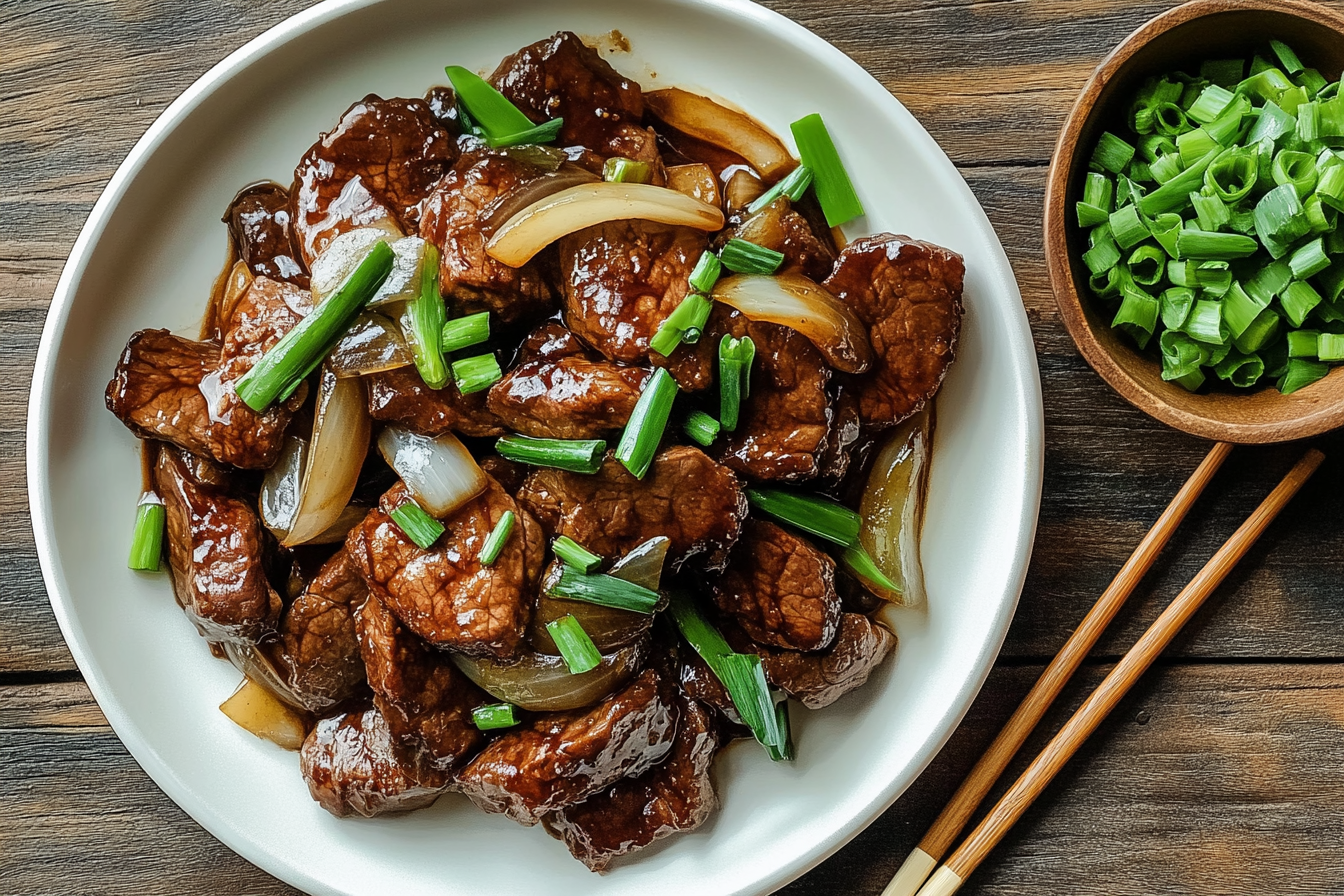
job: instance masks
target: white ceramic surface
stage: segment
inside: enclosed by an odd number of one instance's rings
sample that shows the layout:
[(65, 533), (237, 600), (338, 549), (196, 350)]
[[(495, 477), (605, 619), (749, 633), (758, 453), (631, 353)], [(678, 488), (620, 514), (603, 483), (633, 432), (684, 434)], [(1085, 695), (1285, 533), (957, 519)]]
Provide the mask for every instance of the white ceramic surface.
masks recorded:
[[(60, 278), (39, 353), (29, 412), (28, 477), (37, 543), (50, 599), (66, 639), (105, 715), (133, 755), (168, 795), (231, 848), (291, 884), (317, 894), (666, 894), (707, 896), (769, 892), (815, 865), (879, 815), (921, 772), (957, 725), (987, 675), (1010, 621), (1026, 570), (1038, 507), (1043, 455), (1040, 386), (1032, 343), (1010, 265), (983, 212), (947, 158), (907, 111), (854, 62), (798, 25), (742, 0), (585, 0), (564, 4), (534, 0), (331, 0), (270, 30), (216, 66), (173, 103), (137, 144), (95, 207)], [(634, 50), (607, 58), (647, 86), (696, 85), (728, 98), (784, 135), (790, 120), (822, 110), (870, 213), (847, 228), (851, 235), (882, 230), (904, 232), (952, 247), (967, 257), (966, 323), (960, 356), (942, 392), (924, 549), (930, 608), (891, 613), (900, 651), (863, 690), (821, 713), (794, 712), (798, 761), (774, 764), (749, 743), (727, 749), (716, 768), (723, 808), (704, 829), (670, 839), (601, 877), (589, 873), (546, 833), (478, 812), (457, 795), (407, 817), (374, 820), (336, 820), (310, 800), (292, 755), (240, 731), (215, 709), (239, 680), (230, 665), (213, 659), (173, 601), (167, 576), (131, 573), (124, 565), (139, 480), (137, 442), (103, 407), (103, 390), (127, 336), (145, 326), (193, 333), (226, 247), (220, 216), (237, 187), (260, 178), (287, 182), (298, 157), (349, 104), (366, 94), (419, 95), (453, 62), (488, 72), (508, 52), (562, 28), (593, 36), (619, 28)]]

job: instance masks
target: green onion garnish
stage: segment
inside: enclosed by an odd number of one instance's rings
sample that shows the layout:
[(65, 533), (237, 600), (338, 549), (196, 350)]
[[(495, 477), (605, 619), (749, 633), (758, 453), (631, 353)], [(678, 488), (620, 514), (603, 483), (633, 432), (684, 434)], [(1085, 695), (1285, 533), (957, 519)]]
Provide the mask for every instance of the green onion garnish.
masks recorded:
[(864, 214), (864, 209), (855, 191), (832, 139), (820, 115), (815, 113), (792, 123), (791, 128), (802, 164), (812, 171), (814, 188), (828, 225), (833, 228)]
[(1103, 133), (1091, 158), (1091, 166), (1093, 170), (1104, 170), (1116, 174), (1122, 173), (1134, 157), (1136, 148), (1108, 131)]
[(660, 600), (659, 594), (655, 591), (610, 575), (586, 574), (572, 567), (564, 566), (559, 576), (547, 589), (547, 595), (559, 598), (583, 601), (588, 603), (650, 615), (656, 610)]
[(780, 252), (763, 247), (751, 242), (737, 238), (731, 238), (720, 252), (720, 259), (723, 266), (737, 273), (766, 275), (774, 273), (784, 261), (785, 256)]
[(879, 567), (863, 545), (857, 542), (853, 545), (846, 548), (842, 555), (842, 560), (845, 565), (861, 578), (872, 582), (883, 589), (898, 594), (904, 593), (904, 588), (886, 575)]
[(428, 550), (446, 530), (441, 522), (431, 516), (412, 500), (408, 500), (390, 512), (390, 516), (399, 528), (420, 548)]
[(1327, 375), (1329, 368), (1326, 363), (1304, 359), (1290, 358), (1285, 371), (1276, 385), (1282, 394), (1290, 394), (1317, 381)]
[(147, 571), (157, 571), (160, 567), (163, 541), (166, 524), (166, 508), (154, 492), (146, 492), (139, 501), (128, 563), (129, 569)]
[(545, 624), (546, 628), (553, 639), (571, 674), (581, 674), (597, 667), (601, 662), (601, 655), (590, 637), (576, 618), (570, 614)]
[(584, 574), (591, 574), (602, 562), (603, 558), (591, 552), (568, 536), (562, 534), (552, 543), (552, 549), (556, 556), (569, 567), (575, 569)]
[(490, 312), (479, 312), (474, 314), (447, 321), (443, 328), (441, 341), (442, 351), (446, 353), (457, 351), (487, 341), (490, 335)]
[[(706, 250), (702, 254), (688, 278), (690, 286), (693, 291), (707, 295), (711, 293), (721, 273), (721, 264), (717, 255), (710, 251)], [(1344, 205), (1344, 182), (1341, 182), (1340, 202)], [(1344, 174), (1344, 165), (1340, 165), (1340, 171)]]
[(472, 721), (474, 726), (480, 730), (493, 730), (511, 727), (518, 724), (519, 720), (516, 715), (514, 705), (507, 703), (498, 703), (475, 707), (472, 711)]
[(441, 389), (447, 384), (449, 373), (442, 350), (442, 334), (446, 319), (446, 308), (439, 287), (439, 253), (433, 244), (425, 242), (419, 295), (407, 304), (403, 334), (411, 350), (416, 367), (423, 381), (432, 389)]
[(603, 170), (603, 179), (609, 182), (649, 184), (652, 179), (652, 169), (648, 163), (621, 157), (613, 157), (606, 160)]
[(719, 351), (720, 395), (720, 422), (722, 429), (729, 431), (735, 430), (739, 419), (742, 400), (749, 396), (751, 368), (755, 353), (755, 345), (750, 337), (735, 338), (726, 334), (720, 342)]
[(1322, 361), (1336, 362), (1344, 360), (1344, 335), (1331, 333), (1321, 333), (1318, 338), (1316, 355)]
[(604, 440), (568, 440), (535, 438), (518, 435), (500, 437), (496, 444), (496, 451), (505, 458), (514, 462), (537, 466), (551, 467), (577, 473), (594, 474), (600, 470), (607, 445)]
[(718, 436), (721, 427), (718, 421), (703, 411), (695, 410), (688, 415), (683, 424), (683, 431), (691, 438), (699, 444), (705, 447), (710, 446)]
[(748, 205), (746, 210), (748, 214), (753, 214), (767, 207), (782, 196), (787, 196), (791, 202), (798, 202), (802, 197), (813, 180), (813, 172), (805, 165), (800, 165), (775, 184), (759, 197)]
[(1210, 232), (1186, 229), (1177, 234), (1177, 254), (1180, 259), (1201, 259), (1228, 260), (1248, 257), (1260, 249), (1255, 239), (1239, 234)]
[(858, 513), (830, 499), (775, 489), (749, 489), (745, 491), (750, 505), (764, 514), (844, 547), (853, 546), (857, 541), (861, 520)]
[(516, 515), (511, 509), (503, 513), (492, 530), (487, 537), (478, 555), (479, 562), (486, 567), (495, 563), (515, 528), (516, 520)]
[[(713, 308), (713, 302), (705, 296), (697, 293), (689, 293), (662, 323), (649, 343), (650, 350), (667, 357), (684, 341), (697, 342)], [(690, 338), (694, 333), (694, 339)]]
[(553, 141), (563, 123), (563, 119), (556, 119), (537, 126), (518, 108), (485, 80), (461, 66), (447, 66), (446, 72), (458, 98), (458, 102), (466, 109), (472, 122), (479, 128), (487, 142), (494, 148), (531, 143), (545, 143)]
[(385, 242), (377, 242), (370, 248), (361, 262), (334, 293), (316, 307), (261, 357), (257, 362), (236, 384), (237, 394), (247, 406), (257, 413), (262, 413), (280, 396), (292, 393), (299, 383), (310, 374), (333, 347), (360, 309), (376, 292), (391, 271), (395, 256), (393, 251)]
[(452, 362), (452, 371), (458, 390), (464, 395), (475, 393), (488, 388), (502, 378), (502, 372), (494, 353), (487, 353)]
[(665, 368), (657, 368), (645, 386), (616, 447), (615, 456), (637, 479), (642, 479), (648, 470), (664, 434), (678, 389), (675, 381)]

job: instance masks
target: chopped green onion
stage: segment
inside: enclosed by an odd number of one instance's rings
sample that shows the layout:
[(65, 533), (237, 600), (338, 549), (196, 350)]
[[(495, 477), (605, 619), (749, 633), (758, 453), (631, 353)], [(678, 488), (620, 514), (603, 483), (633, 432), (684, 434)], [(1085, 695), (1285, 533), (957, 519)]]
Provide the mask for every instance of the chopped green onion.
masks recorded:
[(731, 238), (719, 253), (720, 260), (723, 266), (738, 273), (767, 275), (776, 272), (785, 259), (784, 253), (769, 249), (739, 238)]
[(1275, 259), (1287, 254), (1287, 245), (1308, 232), (1310, 227), (1296, 190), (1290, 183), (1276, 187), (1265, 194), (1255, 206), (1255, 218), (1257, 235)]
[(1109, 218), (1109, 213), (1101, 207), (1091, 205), (1081, 201), (1075, 205), (1078, 225), (1085, 228), (1102, 224), (1107, 222)]
[(472, 711), (472, 723), (478, 730), (495, 730), (516, 726), (520, 722), (515, 713), (515, 707), (508, 703), (498, 703), (475, 707)]
[(591, 638), (586, 632), (579, 621), (573, 615), (567, 615), (546, 624), (546, 629), (553, 639), (571, 674), (581, 674), (596, 668), (602, 661), (601, 655)]
[(1285, 371), (1278, 380), (1277, 387), (1282, 394), (1290, 394), (1323, 378), (1329, 373), (1329, 366), (1322, 362), (1296, 358), (1291, 358), (1287, 363)]
[(1099, 173), (1090, 172), (1086, 176), (1082, 202), (1103, 210), (1108, 216), (1112, 208), (1115, 186), (1111, 178)]
[(502, 372), (494, 353), (488, 353), (452, 362), (452, 373), (460, 393), (466, 395), (481, 391), (488, 388), (502, 378)]
[(1213, 140), (1221, 146), (1231, 146), (1239, 142), (1248, 126), (1246, 122), (1252, 111), (1252, 105), (1246, 97), (1238, 95), (1220, 117), (1203, 128)]
[(1139, 209), (1133, 205), (1126, 205), (1110, 215), (1109, 220), (1112, 236), (1121, 249), (1128, 251), (1149, 237), (1150, 233), (1139, 214)]
[(650, 615), (655, 612), (660, 601), (659, 594), (655, 591), (610, 575), (592, 575), (583, 573), (573, 567), (563, 566), (558, 578), (547, 588), (547, 594), (558, 598), (583, 601), (588, 603)]
[(487, 341), (490, 335), (490, 315), (487, 310), (448, 321), (444, 324), (441, 340), (442, 351), (446, 353), (460, 350)]
[(621, 157), (611, 157), (606, 160), (603, 169), (603, 180), (608, 182), (649, 184), (652, 179), (652, 168), (648, 163)]
[(556, 556), (566, 564), (584, 574), (590, 574), (602, 563), (603, 557), (593, 553), (568, 536), (560, 535), (552, 544), (552, 549)]
[[(1279, 315), (1271, 308), (1267, 308), (1262, 311), (1233, 343), (1238, 350), (1246, 354), (1257, 352), (1264, 348), (1277, 333), (1281, 321)], [(1222, 358), (1214, 360), (1215, 365)]]
[(1138, 209), (1145, 215), (1152, 216), (1166, 212), (1177, 212), (1189, 203), (1189, 193), (1198, 189), (1203, 182), (1207, 170), (1219, 154), (1218, 150), (1212, 150), (1202, 159), (1187, 168), (1180, 174), (1150, 193), (1137, 200)]
[[(1177, 153), (1176, 143), (1171, 139), (1163, 135), (1152, 134), (1142, 137), (1138, 143), (1138, 151), (1141, 156), (1150, 163), (1154, 162), (1160, 157)], [(1105, 179), (1106, 175), (1094, 172), (1089, 172), (1089, 178), (1094, 175)]]
[(721, 264), (717, 255), (710, 251), (706, 250), (702, 254), (688, 278), (691, 289), (708, 296), (712, 291), (719, 278), (721, 271)]
[(675, 381), (665, 368), (656, 369), (645, 386), (628, 421), (615, 451), (615, 457), (638, 479), (642, 479), (648, 470), (664, 434), (678, 388)]
[[(697, 293), (688, 293), (668, 317), (660, 325), (649, 344), (650, 350), (667, 357), (684, 341), (698, 341), (699, 335), (706, 323), (713, 307), (712, 301), (705, 296)], [(693, 332), (697, 334), (695, 340), (687, 338)]]
[(484, 566), (493, 565), (502, 552), (504, 547), (515, 528), (516, 520), (516, 515), (511, 509), (503, 513), (492, 530), (487, 537), (478, 555), (479, 562)]
[(133, 570), (156, 571), (160, 568), (163, 542), (166, 525), (166, 510), (162, 502), (154, 492), (145, 492), (138, 503), (131, 547), (127, 566)]
[(390, 512), (390, 516), (399, 528), (421, 549), (428, 550), (446, 530), (441, 522), (431, 516), (412, 500), (408, 500)]
[(1296, 327), (1300, 327), (1304, 322), (1308, 314), (1322, 302), (1323, 298), (1309, 283), (1300, 280), (1295, 281), (1285, 288), (1280, 298), (1280, 302), (1290, 322)]
[(1300, 246), (1289, 258), (1289, 266), (1295, 279), (1302, 280), (1320, 273), (1330, 266), (1331, 262), (1325, 252), (1323, 240), (1318, 238)]
[[(1217, 196), (1208, 196), (1192, 192), (1190, 198), (1200, 230), (1212, 233), (1220, 230), (1230, 222), (1230, 212), (1226, 204)], [(1251, 238), (1251, 244), (1258, 250), (1258, 246)]]
[(782, 196), (787, 196), (791, 202), (798, 202), (802, 197), (813, 179), (813, 174), (811, 169), (805, 165), (800, 165), (747, 206), (747, 214), (753, 214), (767, 207)]
[(1248, 355), (1235, 351), (1230, 353), (1213, 368), (1216, 376), (1238, 388), (1248, 388), (1254, 385), (1264, 373), (1264, 363), (1258, 355), (1252, 354)]
[(1286, 134), (1295, 132), (1297, 127), (1296, 119), (1272, 101), (1268, 101), (1261, 107), (1259, 116), (1247, 137), (1247, 144), (1258, 145), (1266, 141), (1274, 142)]
[(1287, 335), (1287, 344), (1289, 357), (1298, 358), (1314, 358), (1318, 357), (1320, 331), (1303, 329), (1290, 331)]
[(368, 251), (360, 263), (335, 292), (317, 306), (263, 355), (237, 383), (236, 391), (240, 399), (255, 412), (262, 413), (280, 396), (292, 393), (299, 383), (311, 373), (345, 332), (354, 316), (375, 293), (391, 271), (395, 255), (385, 242), (377, 242)]
[(1122, 253), (1113, 238), (1100, 242), (1083, 254), (1082, 259), (1092, 274), (1099, 274), (1113, 268), (1121, 261)]
[(494, 148), (505, 148), (515, 146), (534, 144), (546, 144), (554, 141), (563, 126), (563, 119), (553, 119), (521, 132), (501, 138), (487, 138), (487, 142)]
[(1209, 350), (1184, 333), (1173, 330), (1168, 330), (1163, 332), (1159, 340), (1163, 365), (1162, 378), (1167, 381), (1178, 381), (1199, 369), (1210, 357)]
[(1318, 340), (1317, 355), (1321, 361), (1333, 362), (1344, 361), (1344, 335), (1331, 333), (1321, 333)]
[(1229, 331), (1222, 314), (1222, 305), (1219, 301), (1198, 300), (1194, 304), (1184, 329), (1187, 334), (1202, 342), (1222, 345), (1229, 337)]
[(568, 440), (535, 438), (518, 435), (500, 437), (496, 444), (496, 451), (505, 458), (514, 462), (537, 466), (550, 467), (578, 473), (593, 474), (600, 470), (607, 445), (604, 440)]
[(792, 123), (791, 128), (802, 164), (812, 171), (814, 190), (829, 227), (836, 227), (864, 214), (864, 209), (854, 189), (831, 137), (820, 115), (814, 113)]
[(1263, 309), (1293, 281), (1291, 269), (1286, 261), (1274, 261), (1263, 266), (1249, 279), (1244, 284), (1245, 290)]
[(1093, 170), (1105, 170), (1117, 175), (1123, 172), (1133, 158), (1136, 151), (1135, 147), (1108, 131), (1103, 133), (1091, 158), (1091, 166)]
[(1258, 166), (1258, 153), (1253, 146), (1243, 149), (1236, 149), (1220, 156), (1206, 169), (1203, 182), (1205, 188), (1225, 203), (1236, 204), (1249, 195), (1257, 182)]
[[(1159, 315), (1159, 303), (1157, 299), (1134, 286), (1133, 288), (1123, 290), (1123, 301), (1111, 325), (1115, 327), (1126, 325), (1136, 327), (1149, 337), (1153, 332)], [(1141, 338), (1137, 340), (1146, 343), (1146, 338)]]
[(1217, 150), (1221, 147), (1218, 142), (1208, 130), (1201, 128), (1180, 135), (1175, 139), (1178, 149), (1180, 165), (1178, 169), (1171, 173), (1173, 177), (1186, 167), (1200, 160), (1211, 151)]
[(1162, 248), (1170, 258), (1177, 258), (1176, 240), (1182, 228), (1182, 218), (1176, 213), (1163, 213), (1148, 221), (1148, 228), (1154, 239)]
[(1262, 303), (1248, 294), (1240, 283), (1234, 282), (1222, 304), (1223, 317), (1227, 324), (1232, 338), (1239, 338), (1267, 305), (1268, 301)]
[(1184, 229), (1177, 235), (1177, 253), (1179, 258), (1190, 259), (1226, 260), (1249, 257), (1259, 251), (1259, 246), (1255, 239), (1240, 234), (1230, 233), (1218, 233)]
[(1319, 176), (1315, 195), (1325, 204), (1338, 211), (1344, 211), (1344, 163), (1337, 158), (1322, 165), (1319, 170)]
[(841, 557), (843, 564), (862, 580), (872, 582), (878, 587), (894, 594), (903, 594), (905, 589), (882, 571), (861, 543), (857, 543), (845, 549)]
[[(1149, 176), (1160, 184), (1166, 183), (1181, 173), (1184, 169), (1181, 155), (1177, 153), (1163, 156), (1149, 165)], [(1131, 170), (1133, 170), (1133, 165), (1138, 163), (1132, 163)], [(1206, 148), (1205, 152), (1210, 151)]]
[(1329, 82), (1319, 71), (1313, 68), (1304, 68), (1302, 72), (1294, 74), (1294, 79), (1298, 85), (1306, 89), (1310, 96), (1317, 97)]
[(1305, 67), (1293, 50), (1284, 43), (1276, 39), (1270, 39), (1270, 45), (1283, 68), (1290, 75), (1302, 72)]
[(412, 352), (416, 368), (425, 384), (432, 389), (441, 389), (448, 383), (449, 373), (442, 349), (443, 333), (446, 322), (446, 308), (439, 286), (439, 253), (433, 244), (425, 242), (419, 296), (407, 303), (403, 334)]
[(1187, 111), (1188, 117), (1202, 124), (1208, 124), (1217, 119), (1233, 101), (1235, 94), (1230, 90), (1215, 84), (1205, 88)]
[(754, 341), (749, 337), (735, 338), (726, 333), (719, 345), (720, 402), (720, 421), (722, 429), (730, 432), (736, 429), (743, 399), (749, 396), (751, 367), (755, 354)]
[(721, 427), (718, 421), (708, 414), (702, 411), (696, 410), (689, 414), (683, 424), (683, 431), (691, 438), (699, 444), (705, 447), (710, 446), (718, 436)]
[(543, 143), (553, 141), (564, 119), (556, 119), (539, 126), (534, 124), (524, 113), (485, 80), (461, 66), (447, 66), (446, 72), (460, 103), (469, 114), (472, 121), (479, 127), (488, 143), (496, 148), (524, 143)]
[(856, 512), (830, 499), (776, 489), (749, 489), (745, 491), (750, 505), (762, 513), (844, 547), (855, 545), (862, 520)]
[(1230, 88), (1234, 87), (1242, 80), (1245, 67), (1245, 61), (1240, 59), (1229, 59), (1227, 60), (1208, 60), (1201, 63), (1200, 76), (1221, 87)]
[(1195, 294), (1192, 289), (1174, 286), (1164, 291), (1159, 297), (1160, 314), (1163, 324), (1168, 330), (1181, 330), (1187, 319), (1195, 301)]
[(1315, 188), (1318, 178), (1315, 157), (1309, 153), (1285, 150), (1280, 152), (1274, 157), (1271, 170), (1274, 181), (1277, 185), (1291, 184), (1295, 189), (1300, 200), (1305, 199)]

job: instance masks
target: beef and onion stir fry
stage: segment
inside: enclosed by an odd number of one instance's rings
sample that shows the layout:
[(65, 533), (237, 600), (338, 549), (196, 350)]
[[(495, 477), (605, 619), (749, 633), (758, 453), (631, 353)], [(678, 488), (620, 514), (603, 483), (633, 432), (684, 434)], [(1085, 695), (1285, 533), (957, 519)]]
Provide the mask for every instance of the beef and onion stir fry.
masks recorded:
[(748, 116), (676, 88), (645, 93), (571, 33), (560, 33), (509, 56), (487, 80), (457, 67), (422, 99), (366, 97), (353, 105), (299, 158), (291, 186), (263, 183), (243, 189), (224, 214), (233, 251), (196, 339), (153, 328), (132, 335), (107, 390), (107, 406), (146, 446), (148, 485), (138, 509), (132, 568), (170, 570), (176, 598), (213, 651), (245, 673), (244, 686), (220, 708), (246, 729), (295, 750), (314, 799), (337, 816), (410, 811), (456, 790), (483, 810), (544, 827), (590, 868), (703, 822), (717, 803), (710, 772), (717, 751), (736, 738), (755, 739), (775, 761), (793, 757), (788, 707), (822, 708), (863, 684), (895, 648), (895, 636), (873, 617), (883, 603), (921, 600), (917, 542), (933, 398), (955, 353), (961, 318), (962, 258), (933, 244), (881, 232), (844, 245), (836, 227), (863, 211), (821, 117), (809, 115), (793, 125), (801, 160)]

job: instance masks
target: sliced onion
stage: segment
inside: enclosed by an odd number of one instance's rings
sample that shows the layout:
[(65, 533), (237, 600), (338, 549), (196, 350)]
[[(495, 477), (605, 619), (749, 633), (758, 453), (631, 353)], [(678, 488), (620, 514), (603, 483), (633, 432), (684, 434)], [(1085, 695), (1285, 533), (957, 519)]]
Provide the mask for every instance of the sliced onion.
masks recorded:
[(450, 660), (473, 682), (496, 698), (532, 711), (563, 711), (592, 705), (615, 691), (639, 671), (648, 655), (650, 639), (645, 639), (604, 656), (600, 664), (588, 672), (572, 675), (562, 657), (531, 653), (511, 664), (503, 664), (492, 660), (449, 653)]
[(880, 571), (901, 589), (898, 594), (860, 575), (861, 581), (876, 595), (905, 606), (920, 606), (926, 601), (919, 546), (928, 476), (931, 427), (930, 414), (925, 410), (895, 429), (874, 461), (860, 506), (861, 517), (860, 542)]
[(287, 750), (297, 751), (301, 747), (307, 732), (305, 719), (291, 707), (279, 700), (269, 691), (246, 677), (235, 693), (219, 706), (220, 710), (235, 723), (256, 736), (270, 741)]
[(530, 205), (503, 223), (487, 243), (486, 250), (491, 257), (511, 267), (519, 267), (552, 242), (567, 234), (598, 224), (615, 220), (640, 219), (710, 231), (722, 229), (725, 218), (720, 210), (676, 191), (650, 185), (629, 183), (598, 182), (570, 187)]
[(873, 358), (866, 327), (854, 314), (833, 295), (806, 277), (794, 274), (784, 274), (776, 276), (739, 275), (721, 279), (714, 287), (712, 297), (735, 308), (750, 319), (775, 323), (794, 329), (809, 339), (835, 369), (848, 373), (861, 373), (869, 367)]
[(337, 518), (326, 530), (310, 539), (306, 544), (313, 545), (335, 544), (343, 542), (350, 531), (363, 520), (371, 508), (366, 505), (352, 503), (346, 506)]
[(655, 591), (660, 590), (662, 572), (670, 545), (670, 539), (665, 536), (655, 536), (634, 548), (612, 566), (607, 574)]
[(326, 362), (338, 377), (360, 376), (405, 367), (413, 363), (413, 356), (404, 339), (400, 328), (396, 322), (387, 316), (373, 312), (365, 312), (357, 316), (347, 332), (333, 349)]
[(641, 639), (650, 631), (653, 619), (651, 615), (601, 606), (581, 601), (560, 599), (542, 593), (529, 628), (529, 640), (538, 653), (554, 656), (560, 653), (546, 625), (567, 615), (573, 615), (601, 653), (609, 653)]
[(500, 226), (531, 205), (570, 187), (602, 181), (600, 177), (592, 172), (573, 164), (566, 164), (554, 171), (527, 181), (502, 197), (490, 208), (480, 221), (480, 230), (487, 236), (494, 233)]
[(214, 334), (206, 333), (211, 338), (218, 338), (227, 327), (239, 300), (248, 290), (253, 281), (254, 277), (248, 265), (240, 260), (235, 263), (225, 276), (222, 289), (217, 285), (213, 308), (207, 311), (207, 327), (214, 330)]
[(739, 167), (727, 179), (724, 194), (725, 200), (724, 204), (726, 209), (731, 210), (744, 209), (765, 193), (766, 187), (763, 181), (752, 172)]
[(227, 640), (221, 644), (226, 657), (247, 679), (251, 684), (265, 689), (275, 698), (292, 707), (300, 710), (319, 709), (324, 707), (307, 707), (302, 697), (290, 686), (281, 673), (259, 645), (249, 641)]
[(360, 378), (340, 378), (324, 366), (315, 412), (313, 431), (305, 464), (298, 506), (288, 534), (282, 541), (286, 547), (305, 543), (322, 534), (341, 516), (353, 493), (368, 450), (371, 429), (364, 383)]
[(281, 541), (287, 537), (298, 509), (301, 482), (307, 455), (308, 441), (294, 436), (286, 436), (279, 459), (265, 472), (259, 498), (259, 511), (263, 522)]
[(389, 426), (379, 436), (378, 447), (383, 457), (402, 479), (413, 496), (428, 513), (440, 518), (445, 518), (483, 492), (489, 486), (486, 476), (465, 446), (450, 432), (432, 438), (414, 433), (401, 427)]
[(718, 181), (709, 165), (702, 163), (685, 164), (666, 168), (666, 186), (700, 201), (717, 207), (721, 205), (721, 200)]
[(672, 127), (690, 136), (735, 153), (745, 159), (767, 179), (775, 180), (791, 171), (798, 164), (782, 141), (749, 116), (726, 107), (706, 97), (676, 87), (644, 93), (645, 107), (655, 116)]
[[(311, 267), (311, 288), (314, 304), (319, 304), (340, 286), (375, 244), (381, 242), (392, 247), (396, 256), (392, 273), (370, 302), (387, 301), (386, 295), (406, 288), (412, 281), (418, 290), (418, 274), (413, 281), (407, 269), (419, 263), (416, 249), (423, 251), (423, 241), (416, 237), (407, 237), (390, 222), (380, 226), (362, 227), (350, 230), (335, 238), (314, 260)], [(403, 240), (415, 240), (409, 244)]]

